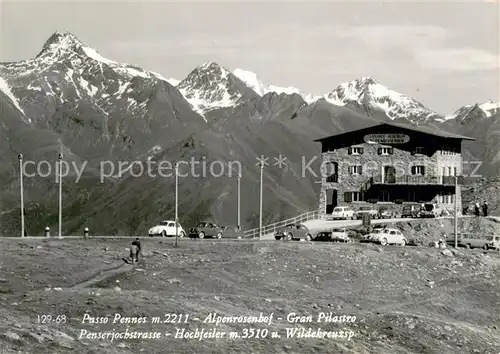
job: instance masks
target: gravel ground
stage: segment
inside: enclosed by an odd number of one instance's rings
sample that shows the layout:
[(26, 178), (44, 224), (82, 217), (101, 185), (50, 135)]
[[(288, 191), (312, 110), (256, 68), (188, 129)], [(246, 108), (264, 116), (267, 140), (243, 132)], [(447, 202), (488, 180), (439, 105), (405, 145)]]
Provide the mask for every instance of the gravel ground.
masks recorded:
[[(215, 240), (181, 241), (178, 248), (172, 247), (173, 240), (148, 239), (143, 241), (144, 257), (133, 267), (121, 261), (130, 240), (11, 240), (2, 240), (2, 256), (0, 262), (0, 353), (201, 353), (378, 353), (382, 354), (415, 353), (465, 353), (498, 354), (500, 350), (500, 298), (499, 294), (500, 254), (494, 251), (464, 250), (442, 250), (424, 247), (382, 247), (371, 244), (342, 244), (291, 242), (223, 242)], [(204, 323), (207, 316), (214, 312), (221, 316), (273, 316), (271, 323)], [(100, 332), (122, 333), (128, 330), (152, 336), (158, 333), (159, 339), (98, 339), (81, 335)], [(222, 339), (175, 339), (176, 329), (188, 331), (200, 330), (226, 332)], [(337, 338), (286, 338), (302, 330), (331, 332)], [(354, 322), (316, 322), (321, 313), (334, 316), (356, 316)], [(112, 323), (117, 313), (125, 317), (145, 318), (147, 323)], [(286, 317), (293, 313), (297, 316), (311, 316), (311, 322), (289, 323)], [(97, 318), (108, 317), (108, 323), (82, 323), (83, 318)], [(181, 323), (171, 323), (174, 317), (167, 314), (189, 315), (188, 321), (177, 316)], [(51, 322), (39, 323), (39, 316), (52, 315)], [(156, 316), (162, 323), (151, 323)]]

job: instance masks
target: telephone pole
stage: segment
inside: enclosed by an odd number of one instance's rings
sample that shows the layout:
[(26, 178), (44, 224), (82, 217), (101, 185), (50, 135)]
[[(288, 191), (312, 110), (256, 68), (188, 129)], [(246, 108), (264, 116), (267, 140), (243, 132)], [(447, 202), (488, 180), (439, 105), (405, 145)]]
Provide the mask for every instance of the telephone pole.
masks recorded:
[(24, 172), (23, 165), (23, 156), (24, 155), (20, 154), (18, 156), (20, 168), (20, 194), (21, 214), (21, 237), (25, 237), (25, 225), (24, 204), (24, 200), (23, 179)]
[(59, 153), (58, 157), (59, 161), (59, 174), (58, 178), (59, 182), (59, 225), (58, 234), (59, 238), (62, 238), (62, 164), (63, 154)]
[(454, 216), (454, 247), (458, 249), (458, 201), (457, 203), (458, 197), (458, 176), (459, 175), (455, 174), (455, 200), (454, 207), (455, 211)]
[(176, 162), (175, 167), (175, 227), (176, 231), (175, 240), (175, 247), (178, 247), (178, 171), (179, 165), (178, 167), (178, 162)]
[(260, 209), (259, 216), (259, 240), (263, 239), (262, 238), (262, 230), (263, 210), (263, 175), (264, 163), (265, 162), (261, 161), (260, 166), (260, 206), (259, 211)]

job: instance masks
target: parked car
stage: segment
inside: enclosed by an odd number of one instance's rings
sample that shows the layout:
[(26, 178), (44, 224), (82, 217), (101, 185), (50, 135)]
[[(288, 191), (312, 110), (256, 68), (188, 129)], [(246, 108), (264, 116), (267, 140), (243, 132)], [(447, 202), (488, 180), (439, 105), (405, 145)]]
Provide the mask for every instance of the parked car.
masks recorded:
[(395, 213), (387, 208), (385, 209), (380, 208), (378, 212), (378, 218), (381, 219), (390, 219), (395, 217)]
[(290, 240), (301, 240), (312, 241), (312, 234), (310, 230), (303, 224), (297, 224), (292, 227), (286, 229), (283, 233), (283, 239)]
[(420, 214), (421, 206), (416, 204), (409, 204), (403, 206), (401, 217), (404, 218), (418, 218)]
[(335, 207), (332, 212), (330, 216), (331, 219), (336, 220), (340, 220), (355, 219), (355, 214), (354, 210), (348, 207), (342, 206), (338, 207)]
[(369, 233), (363, 236), (363, 240), (366, 241), (373, 242), (377, 242), (379, 241), (379, 237), (384, 229), (384, 228), (380, 227), (382, 228), (375, 228)]
[(400, 230), (390, 228), (380, 229), (380, 233), (377, 237), (377, 242), (381, 244), (383, 246), (391, 244), (398, 244), (402, 246), (405, 246), (408, 242), (407, 240)]
[(286, 239), (286, 235), (288, 235), (286, 231), (291, 228), (293, 228), (297, 225), (295, 224), (289, 224), (279, 228), (275, 231), (274, 236), (276, 240), (279, 240)]
[(361, 206), (359, 210), (355, 212), (355, 215), (357, 219), (361, 219), (364, 217), (362, 216), (366, 214), (370, 215), (372, 219), (374, 219), (378, 218), (379, 214), (378, 210), (370, 206)]
[(243, 239), (244, 237), (244, 232), (241, 230), (236, 226), (221, 226), (221, 227), (223, 231), (223, 237), (226, 239)]
[[(470, 234), (459, 234), (458, 237), (457, 243), (459, 247), (464, 247), (469, 249), (476, 248), (482, 248), (486, 250), (491, 248), (496, 249), (500, 246), (500, 236), (490, 236), (482, 237)], [(446, 239), (446, 243), (449, 245), (454, 245), (455, 241), (453, 236)]]
[(442, 215), (443, 211), (437, 204), (429, 203), (425, 203), (421, 208), (419, 213), (419, 217), (426, 218), (433, 218), (438, 217)]
[(217, 238), (219, 239), (223, 237), (224, 229), (214, 223), (210, 222), (202, 221), (197, 226), (190, 228), (189, 232), (189, 236), (193, 238), (198, 238), (202, 239), (206, 237)]
[(168, 221), (162, 221), (157, 224), (157, 225), (150, 228), (148, 232), (149, 236), (161, 236), (165, 237), (168, 236), (176, 236), (176, 230), (177, 232), (177, 236), (183, 238), (186, 234), (184, 230), (178, 222), (177, 227), (177, 231), (176, 229), (176, 225), (175, 221), (170, 221), (166, 220)]
[(344, 229), (337, 229), (336, 228), (326, 231), (322, 231), (316, 234), (312, 241), (336, 242), (350, 242), (351, 240), (346, 230)]
[(349, 236), (348, 232), (344, 229), (332, 229), (331, 232), (331, 240), (334, 242), (342, 242), (346, 243), (351, 241), (351, 239)]

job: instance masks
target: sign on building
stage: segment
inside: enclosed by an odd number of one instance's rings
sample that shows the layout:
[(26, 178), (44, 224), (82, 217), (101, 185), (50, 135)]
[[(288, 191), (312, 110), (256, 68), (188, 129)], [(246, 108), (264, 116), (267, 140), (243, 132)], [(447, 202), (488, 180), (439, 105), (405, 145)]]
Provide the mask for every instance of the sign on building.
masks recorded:
[(404, 134), (369, 134), (364, 136), (364, 141), (368, 143), (391, 144), (403, 144), (409, 142), (410, 138), (408, 135)]

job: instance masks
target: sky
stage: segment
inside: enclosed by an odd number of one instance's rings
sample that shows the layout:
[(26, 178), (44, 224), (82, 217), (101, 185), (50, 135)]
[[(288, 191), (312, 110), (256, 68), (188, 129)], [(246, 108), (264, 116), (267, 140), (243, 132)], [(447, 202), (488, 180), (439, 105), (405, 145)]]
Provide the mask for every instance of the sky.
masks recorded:
[(449, 114), (464, 105), (484, 102), (488, 100), (500, 101), (500, 13), (498, 1), (452, 2), (395, 2), (353, 1), (295, 2), (291, 1), (261, 2), (256, 1), (182, 2), (157, 1), (143, 2), (111, 1), (104, 2), (40, 1), (0, 0), (0, 61), (17, 61), (34, 57), (54, 31), (70, 32), (109, 59), (136, 65), (168, 77), (183, 79), (197, 66), (209, 61), (216, 62), (231, 70), (238, 68), (255, 72), (264, 83), (279, 86), (295, 86), (305, 93), (324, 94), (331, 91), (341, 83), (369, 75), (389, 88), (415, 98), (431, 109), (442, 114)]

